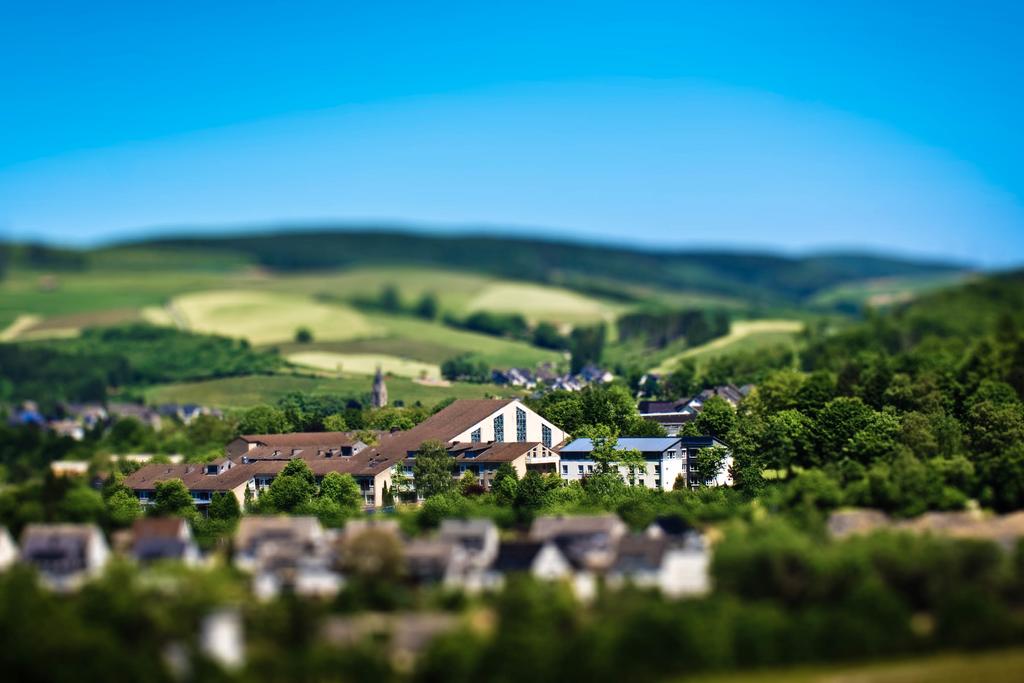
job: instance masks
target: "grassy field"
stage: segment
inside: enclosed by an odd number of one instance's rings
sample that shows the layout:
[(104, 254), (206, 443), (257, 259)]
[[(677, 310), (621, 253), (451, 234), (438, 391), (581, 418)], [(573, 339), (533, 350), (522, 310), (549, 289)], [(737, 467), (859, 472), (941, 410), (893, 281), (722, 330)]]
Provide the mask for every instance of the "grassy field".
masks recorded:
[(468, 302), (467, 308), (474, 311), (479, 310), (501, 313), (523, 313), (528, 319), (575, 323), (612, 319), (623, 307), (608, 303), (567, 290), (535, 284), (507, 282), (498, 282), (486, 287)]
[[(392, 316), (377, 314), (367, 314), (367, 318), (373, 327), (387, 331), (385, 336), (425, 343), (432, 347), (442, 346), (452, 350), (450, 356), (470, 352), (496, 366), (533, 366), (540, 362), (560, 360), (561, 356), (558, 352), (537, 348), (527, 343), (450, 328), (440, 324), (406, 316)], [(408, 357), (418, 360), (427, 360), (411, 353)]]
[(733, 321), (729, 334), (711, 341), (706, 344), (688, 349), (663, 361), (651, 371), (657, 373), (669, 373), (679, 361), (688, 358), (707, 360), (718, 355), (740, 351), (748, 351), (784, 343), (793, 343), (794, 338), (804, 329), (804, 323), (796, 320), (755, 320), (751, 321)]
[(922, 294), (954, 285), (965, 280), (969, 276), (965, 274), (949, 274), (936, 276), (912, 278), (881, 278), (843, 284), (820, 292), (811, 301), (811, 305), (832, 307), (839, 305), (858, 307), (865, 303), (872, 306), (881, 307), (908, 301)]
[(589, 322), (613, 317), (622, 305), (580, 294), (564, 288), (492, 278), (486, 276), (434, 268), (409, 267), (405, 268), (358, 268), (342, 271), (295, 275), (278, 275), (253, 285), (257, 288), (313, 296), (322, 294), (336, 298), (376, 297), (386, 286), (396, 287), (404, 305), (412, 305), (427, 292), (437, 297), (443, 311), (461, 315), (476, 310), (488, 310), (498, 312), (521, 313), (531, 319), (561, 322)]
[(177, 297), (171, 303), (171, 311), (192, 330), (226, 336), (247, 338), (254, 346), (293, 341), (297, 328), (307, 327), (316, 339), (340, 340), (371, 336), (379, 332), (362, 314), (348, 307), (321, 303), (300, 295), (272, 292), (236, 289), (205, 291)]
[[(267, 376), (253, 376), (154, 386), (145, 392), (145, 401), (150, 404), (174, 402), (193, 402), (227, 409), (248, 407), (263, 404), (272, 404), (288, 393), (297, 391), (313, 395), (327, 394), (357, 398), (371, 391), (372, 378), (365, 375), (354, 375), (342, 378), (297, 376), (293, 375), (271, 375)], [(454, 383), (449, 386), (428, 386), (403, 377), (390, 377), (386, 379), (390, 401), (400, 400), (408, 404), (420, 402), (426, 405), (433, 405), (448, 397), (463, 398), (481, 398), (489, 396), (508, 396), (519, 395), (514, 391), (493, 385)]]
[(982, 653), (945, 654), (930, 657), (843, 667), (786, 669), (707, 676), (688, 677), (683, 679), (689, 683), (1015, 683), (1024, 680), (1024, 650), (1016, 649)]
[(379, 366), (385, 373), (401, 377), (440, 379), (440, 367), (436, 365), (389, 355), (369, 353), (363, 354), (352, 353), (348, 354), (313, 350), (290, 353), (285, 357), (291, 363), (327, 372), (364, 374), (372, 375)]
[(76, 315), (78, 324), (93, 325), (87, 314), (105, 315), (105, 311), (131, 309), (139, 310), (148, 306), (162, 306), (174, 296), (182, 293), (229, 286), (246, 281), (245, 276), (234, 273), (229, 275), (197, 271), (165, 271), (158, 274), (120, 270), (99, 272), (65, 273), (49, 276), (33, 271), (14, 270), (0, 284), (0, 329), (7, 327), (20, 315), (30, 314), (43, 319), (58, 316)]

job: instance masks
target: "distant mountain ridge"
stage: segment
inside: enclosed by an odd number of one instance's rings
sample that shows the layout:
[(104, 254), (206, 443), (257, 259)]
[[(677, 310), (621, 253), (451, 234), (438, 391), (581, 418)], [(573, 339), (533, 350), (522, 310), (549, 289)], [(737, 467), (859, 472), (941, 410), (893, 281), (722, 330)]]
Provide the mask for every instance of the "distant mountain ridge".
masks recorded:
[(380, 265), (413, 265), (451, 268), (560, 285), (607, 296), (621, 295), (625, 298), (635, 285), (676, 290), (690, 289), (738, 297), (761, 303), (801, 303), (821, 291), (843, 283), (880, 278), (900, 278), (934, 276), (969, 270), (960, 264), (873, 255), (832, 253), (807, 256), (788, 256), (766, 253), (708, 249), (655, 251), (648, 248), (617, 247), (556, 239), (462, 234), (435, 235), (401, 230), (345, 230), (285, 231), (247, 235), (164, 237), (123, 244), (119, 246), (174, 248), (180, 250), (214, 250), (246, 255), (262, 266), (282, 271), (311, 270)]

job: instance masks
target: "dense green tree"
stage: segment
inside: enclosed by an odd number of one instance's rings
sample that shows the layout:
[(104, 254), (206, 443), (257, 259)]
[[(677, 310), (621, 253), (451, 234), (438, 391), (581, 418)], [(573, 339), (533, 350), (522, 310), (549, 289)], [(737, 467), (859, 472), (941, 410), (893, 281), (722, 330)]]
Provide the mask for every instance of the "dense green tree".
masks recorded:
[(267, 501), (273, 510), (280, 512), (294, 512), (310, 502), (316, 492), (316, 481), (315, 476), (306, 462), (298, 458), (294, 458), (288, 462), (281, 472), (276, 476), (265, 494)]
[(239, 419), (239, 431), (244, 434), (276, 434), (290, 432), (293, 428), (283, 410), (269, 406), (257, 406), (242, 413)]
[(788, 409), (769, 415), (764, 424), (764, 431), (759, 440), (759, 446), (765, 464), (769, 467), (788, 473), (794, 465), (806, 466), (810, 464), (809, 451), (811, 447), (811, 420), (798, 410)]
[(414, 474), (416, 490), (421, 497), (428, 498), (454, 490), (455, 486), (453, 475), (455, 465), (454, 460), (448, 453), (444, 444), (439, 441), (425, 441), (420, 447), (416, 455), (414, 465)]
[(515, 506), (521, 510), (532, 512), (541, 508), (544, 503), (545, 497), (547, 492), (547, 488), (543, 478), (540, 474), (534, 471), (529, 471), (517, 484)]
[(117, 490), (106, 499), (106, 514), (112, 526), (120, 528), (128, 526), (142, 515), (142, 509), (136, 496), (127, 490)]
[(565, 336), (562, 335), (553, 323), (541, 321), (534, 329), (532, 335), (532, 341), (534, 345), (543, 348), (557, 350), (566, 349), (569, 343)]
[(69, 490), (60, 504), (60, 514), (62, 519), (74, 522), (99, 522), (104, 516), (106, 512), (105, 503), (101, 493), (84, 485), (75, 485)]
[(569, 347), (571, 355), (571, 373), (577, 373), (586, 365), (590, 363), (600, 363), (603, 353), (608, 329), (604, 323), (590, 326), (576, 326), (570, 334)]
[(351, 514), (357, 513), (362, 510), (364, 504), (363, 497), (359, 485), (351, 474), (344, 474), (336, 472), (329, 472), (323, 478), (320, 485), (319, 495), (336, 503), (345, 511)]
[(721, 446), (712, 446), (699, 449), (695, 458), (695, 470), (694, 474), (697, 481), (703, 485), (713, 482), (722, 472), (725, 466), (726, 459), (729, 453), (728, 449)]
[(185, 515), (192, 513), (194, 509), (191, 494), (181, 479), (170, 479), (156, 484), (154, 488), (154, 495), (153, 502), (149, 509), (151, 513), (158, 516)]
[(444, 378), (453, 381), (461, 381), (483, 383), (491, 381), (491, 367), (487, 362), (470, 353), (466, 353), (446, 360), (441, 365), (441, 373)]
[(604, 425), (625, 436), (664, 436), (664, 429), (656, 423), (643, 419), (637, 411), (635, 400), (624, 386), (589, 386), (578, 392), (559, 391), (549, 392), (532, 405), (540, 414), (572, 435), (580, 435), (589, 427)]
[(674, 368), (664, 379), (661, 393), (666, 400), (673, 400), (689, 397), (699, 390), (697, 365), (693, 359), (688, 358), (679, 361)]
[(382, 310), (390, 312), (397, 312), (401, 311), (402, 305), (402, 300), (398, 288), (392, 284), (388, 284), (383, 286), (380, 292), (378, 300), (378, 305)]
[(239, 502), (233, 492), (228, 491), (226, 492), (215, 492), (212, 497), (208, 512), (210, 518), (217, 520), (235, 520), (239, 518), (241, 513)]
[(440, 305), (436, 294), (432, 292), (426, 292), (421, 297), (415, 307), (414, 312), (419, 317), (429, 320), (435, 320), (438, 316), (440, 312)]
[(705, 401), (700, 412), (694, 422), (701, 434), (715, 436), (721, 439), (725, 439), (735, 424), (736, 418), (736, 411), (728, 401), (718, 396), (713, 396)]
[(875, 412), (859, 398), (842, 396), (828, 402), (817, 414), (812, 432), (815, 451), (815, 462), (830, 462), (839, 458), (855, 435), (869, 425)]
[(294, 337), (295, 342), (301, 344), (306, 344), (311, 343), (314, 339), (312, 331), (307, 326), (301, 326), (296, 329)]
[(323, 426), (326, 431), (338, 432), (347, 431), (348, 429), (348, 425), (344, 415), (340, 413), (335, 413), (325, 417), (323, 421)]

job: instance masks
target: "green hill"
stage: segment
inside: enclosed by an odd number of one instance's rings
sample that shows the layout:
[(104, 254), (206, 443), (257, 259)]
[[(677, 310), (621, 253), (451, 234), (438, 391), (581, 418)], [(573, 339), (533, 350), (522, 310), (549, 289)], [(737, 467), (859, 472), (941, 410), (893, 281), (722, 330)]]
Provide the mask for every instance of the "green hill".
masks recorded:
[(789, 304), (805, 302), (818, 293), (845, 283), (891, 278), (921, 278), (955, 274), (966, 269), (960, 264), (918, 261), (853, 253), (793, 257), (749, 252), (669, 249), (660, 251), (536, 239), (471, 235), (432, 235), (391, 230), (324, 230), (316, 231), (285, 231), (254, 235), (155, 239), (135, 243), (134, 248), (167, 247), (175, 252), (218, 253), (236, 257), (244, 255), (260, 266), (283, 271), (405, 265), (428, 266), (559, 285), (607, 298), (631, 301), (644, 298), (651, 290), (694, 291), (740, 298), (747, 304)]

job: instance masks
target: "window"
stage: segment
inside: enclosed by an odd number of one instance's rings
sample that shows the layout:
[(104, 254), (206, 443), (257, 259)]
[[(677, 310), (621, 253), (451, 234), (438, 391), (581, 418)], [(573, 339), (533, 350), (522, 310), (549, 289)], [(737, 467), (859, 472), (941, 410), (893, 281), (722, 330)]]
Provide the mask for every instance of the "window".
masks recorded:
[(497, 442), (504, 442), (504, 422), (503, 415), (499, 415), (493, 418), (494, 436), (494, 440)]
[(546, 425), (542, 425), (542, 442), (545, 447), (551, 448), (552, 444), (552, 435), (551, 428)]
[(516, 437), (518, 442), (525, 442), (527, 429), (526, 426), (526, 413), (522, 408), (516, 407)]
[(478, 428), (471, 432), (471, 442), (478, 443), (482, 441), (481, 434), (481, 430), (482, 429)]
[(661, 489), (661, 480), (659, 479), (655, 479), (655, 488)]
[(655, 464), (654, 467), (654, 471), (655, 473), (659, 473), (661, 472), (661, 468), (660, 464)]
[(593, 472), (593, 465), (588, 465), (587, 468), (588, 472)]
[(564, 475), (568, 475), (568, 465), (562, 465), (562, 474)]
[(582, 465), (578, 465), (578, 472), (581, 476), (584, 472), (584, 466)]

